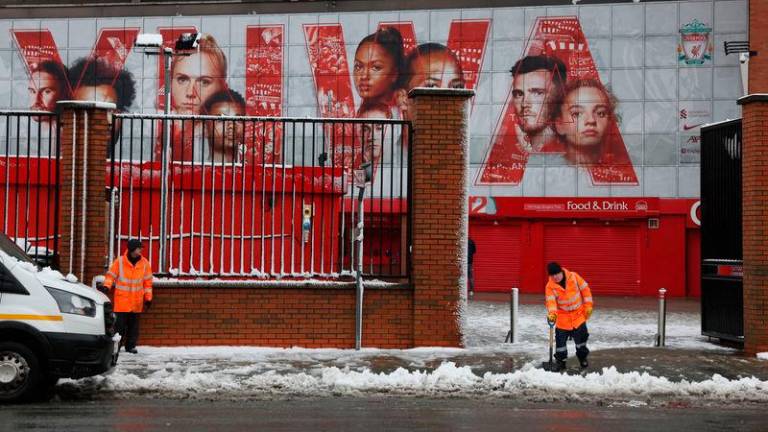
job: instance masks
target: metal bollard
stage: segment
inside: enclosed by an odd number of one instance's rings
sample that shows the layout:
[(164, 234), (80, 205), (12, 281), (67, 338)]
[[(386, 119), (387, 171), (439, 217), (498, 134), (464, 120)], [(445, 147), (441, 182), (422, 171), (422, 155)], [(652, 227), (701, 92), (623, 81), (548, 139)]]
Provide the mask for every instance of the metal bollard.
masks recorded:
[(665, 347), (665, 338), (666, 316), (666, 298), (665, 300), (666, 289), (662, 287), (659, 291), (659, 302), (658, 321), (658, 325), (656, 345), (658, 347)]
[(518, 340), (518, 329), (517, 320), (519, 313), (518, 314), (519, 296), (519, 291), (516, 287), (511, 289), (510, 302), (510, 329), (505, 339), (505, 342), (514, 343)]

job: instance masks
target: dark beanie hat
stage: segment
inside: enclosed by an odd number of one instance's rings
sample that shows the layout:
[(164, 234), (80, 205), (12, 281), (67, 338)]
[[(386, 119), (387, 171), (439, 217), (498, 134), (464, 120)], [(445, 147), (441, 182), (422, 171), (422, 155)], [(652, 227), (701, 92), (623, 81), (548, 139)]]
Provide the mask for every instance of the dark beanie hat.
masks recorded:
[(137, 249), (143, 247), (141, 241), (137, 239), (130, 239), (127, 244), (127, 248), (129, 252), (132, 252)]
[(551, 262), (547, 264), (547, 270), (549, 275), (555, 275), (563, 271), (560, 265), (556, 262)]

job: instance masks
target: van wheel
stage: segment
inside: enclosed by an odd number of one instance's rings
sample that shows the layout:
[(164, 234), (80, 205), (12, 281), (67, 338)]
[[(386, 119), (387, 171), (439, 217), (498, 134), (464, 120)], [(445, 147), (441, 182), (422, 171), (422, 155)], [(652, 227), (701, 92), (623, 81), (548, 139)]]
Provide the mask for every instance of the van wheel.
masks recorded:
[(0, 347), (0, 402), (21, 402), (31, 400), (39, 390), (42, 376), (38, 359), (34, 352), (24, 345), (16, 342), (1, 342)]

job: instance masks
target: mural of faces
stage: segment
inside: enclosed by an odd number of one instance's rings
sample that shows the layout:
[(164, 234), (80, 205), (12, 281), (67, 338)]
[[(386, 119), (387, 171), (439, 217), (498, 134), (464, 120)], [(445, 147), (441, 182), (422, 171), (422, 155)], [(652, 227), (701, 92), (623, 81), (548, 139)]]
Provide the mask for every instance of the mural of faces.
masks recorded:
[(461, 71), (461, 67), (456, 58), (451, 54), (447, 51), (435, 52), (425, 56), (418, 56), (411, 65), (410, 70), (410, 77), (408, 81), (408, 89), (419, 87), (442, 88), (463, 88), (463, 80)]
[(224, 75), (211, 55), (205, 52), (198, 52), (184, 57), (179, 57), (173, 66), (172, 73), (171, 94), (173, 111), (180, 114), (200, 114), (202, 102), (213, 94), (226, 88), (223, 78)]

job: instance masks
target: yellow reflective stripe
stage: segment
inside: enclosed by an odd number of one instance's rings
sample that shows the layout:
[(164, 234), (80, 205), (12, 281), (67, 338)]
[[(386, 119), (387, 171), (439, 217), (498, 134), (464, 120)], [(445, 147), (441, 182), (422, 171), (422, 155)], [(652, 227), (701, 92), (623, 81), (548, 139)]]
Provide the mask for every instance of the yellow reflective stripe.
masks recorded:
[(588, 303), (592, 303), (593, 301), (592, 297), (586, 297), (582, 300), (584, 300), (584, 302)]
[(143, 286), (119, 286), (119, 285), (114, 288), (117, 290), (129, 292), (138, 292), (144, 290)]
[(52, 321), (63, 321), (63, 317), (60, 315), (45, 315), (23, 314), (0, 314), (0, 320), (29, 320)]
[(580, 296), (578, 293), (572, 296), (567, 299), (562, 300), (558, 298), (558, 303), (562, 305), (566, 304), (570, 304), (579, 300)]
[(548, 301), (552, 301), (556, 300), (556, 297), (554, 296), (546, 296), (546, 300)]
[(579, 289), (582, 290), (588, 287), (588, 285), (585, 281), (584, 284), (579, 286)]
[(571, 311), (576, 310), (582, 306), (582, 304), (583, 303), (579, 302), (578, 303), (572, 306), (561, 306), (561, 310), (562, 309), (566, 311)]
[(141, 284), (144, 280), (141, 278), (133, 278), (119, 277), (118, 280), (119, 282), (131, 285)]

